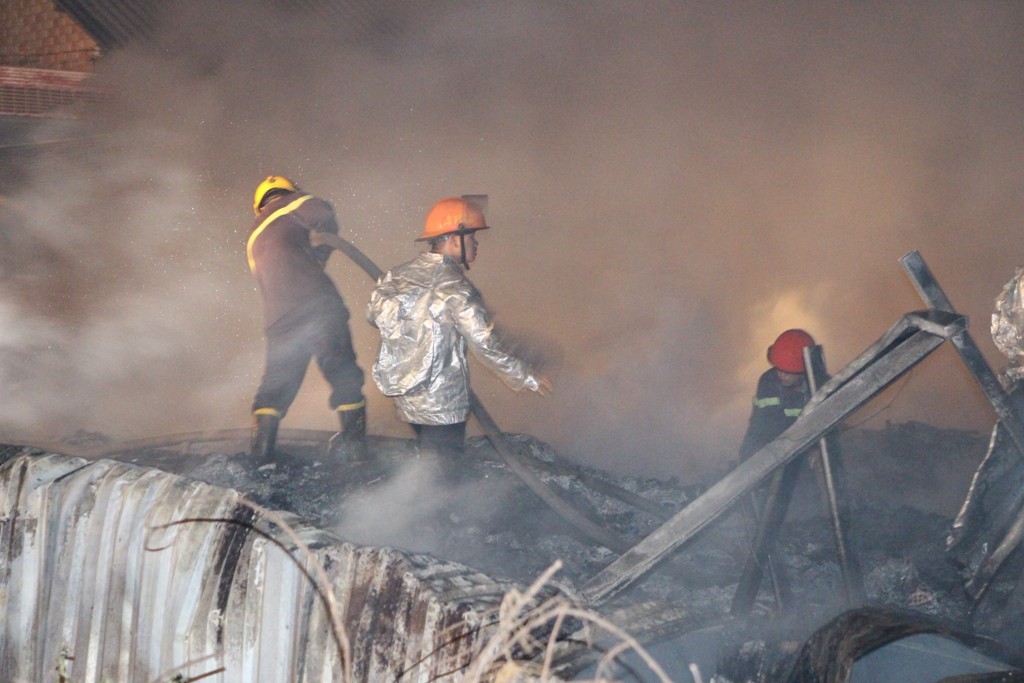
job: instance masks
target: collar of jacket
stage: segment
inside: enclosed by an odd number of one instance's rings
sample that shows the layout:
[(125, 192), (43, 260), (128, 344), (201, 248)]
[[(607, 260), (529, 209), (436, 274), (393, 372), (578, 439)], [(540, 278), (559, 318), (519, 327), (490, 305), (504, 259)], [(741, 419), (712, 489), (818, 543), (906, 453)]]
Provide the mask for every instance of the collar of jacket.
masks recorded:
[(253, 245), (255, 241), (265, 228), (278, 218), (295, 210), (313, 196), (307, 194), (296, 199), (273, 211), (260, 222), (250, 235), (247, 242), (247, 256), (249, 265), (251, 272), (255, 273), (255, 263), (253, 255)]
[(458, 260), (447, 255), (428, 251), (426, 252), (421, 252), (420, 256), (433, 263), (442, 264), (442, 263), (456, 268), (461, 271), (464, 270)]

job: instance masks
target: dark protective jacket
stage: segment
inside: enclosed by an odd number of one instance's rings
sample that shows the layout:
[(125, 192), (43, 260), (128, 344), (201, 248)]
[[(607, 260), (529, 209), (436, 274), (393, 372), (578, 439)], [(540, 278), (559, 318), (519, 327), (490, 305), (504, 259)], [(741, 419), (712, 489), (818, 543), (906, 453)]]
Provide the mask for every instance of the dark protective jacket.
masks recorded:
[(776, 369), (772, 368), (762, 374), (759, 380), (746, 433), (740, 449), (740, 460), (745, 460), (776, 438), (797, 420), (810, 397), (809, 389), (805, 378), (799, 383), (791, 387), (783, 386)]
[(310, 306), (320, 299), (324, 304), (336, 299), (337, 305), (343, 305), (340, 295), (323, 268), (331, 251), (330, 247), (312, 247), (309, 238), (309, 231), (339, 233), (333, 208), (327, 201), (298, 191), (275, 197), (264, 206), (257, 217), (247, 243), (247, 253), (249, 265), (257, 280), (263, 303), (265, 328), (269, 328), (283, 316), (301, 306)]
[(332, 249), (328, 246), (312, 248), (309, 236), (311, 231), (338, 233), (333, 207), (323, 200), (298, 191), (272, 198), (259, 213), (247, 243), (248, 262), (258, 282), (264, 310), (266, 343), (266, 362), (263, 376), (253, 404), (253, 412), (270, 410), (283, 417), (297, 394), (311, 359), (315, 357), (320, 370), (331, 387), (330, 406), (333, 410), (350, 410), (363, 406), (363, 374), (357, 363), (348, 325), (349, 313), (333, 283), (322, 270)]

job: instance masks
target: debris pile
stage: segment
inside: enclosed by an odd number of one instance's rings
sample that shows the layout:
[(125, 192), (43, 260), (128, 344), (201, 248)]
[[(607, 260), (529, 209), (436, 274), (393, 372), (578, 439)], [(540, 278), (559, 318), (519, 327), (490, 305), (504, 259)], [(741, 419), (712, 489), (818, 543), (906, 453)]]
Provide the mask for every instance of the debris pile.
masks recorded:
[[(443, 482), (438, 469), (421, 459), (412, 440), (372, 437), (370, 443), (376, 458), (372, 464), (346, 468), (325, 463), (323, 443), (290, 439), (286, 430), (275, 467), (258, 469), (249, 466), (242, 441), (155, 447), (124, 452), (120, 458), (156, 466), (239, 491), (262, 504), (292, 512), (353, 542), (396, 546), (464, 564), (491, 577), (527, 585), (555, 561), (563, 563), (558, 578), (578, 586), (611, 562), (617, 554), (585, 538), (541, 503), (503, 463), (485, 437), (469, 439), (459, 481)], [(840, 435), (849, 510), (849, 542), (862, 564), (868, 603), (968, 627), (971, 618), (958, 567), (946, 556), (945, 543), (956, 509), (985, 450), (987, 436), (905, 422), (880, 430), (852, 429)], [(840, 574), (826, 506), (809, 465), (802, 466), (789, 514), (781, 530), (777, 554), (790, 581), (791, 601), (781, 610), (768, 586), (762, 587), (749, 620), (725, 619), (751, 542), (752, 524), (739, 510), (723, 516), (672, 557), (611, 602), (611, 611), (649, 602), (686, 606), (688, 631), (712, 628), (717, 634), (704, 671), (722, 670), (754, 680), (752, 671), (792, 665), (796, 645), (846, 608), (839, 598)], [(565, 462), (546, 444), (526, 435), (509, 435), (508, 443), (527, 458), (542, 480), (583, 513), (623, 538), (640, 540), (701, 494), (711, 482), (687, 484), (618, 476)], [(632, 493), (657, 507), (645, 511), (625, 501)], [(686, 662), (677, 662), (679, 680), (689, 676)]]

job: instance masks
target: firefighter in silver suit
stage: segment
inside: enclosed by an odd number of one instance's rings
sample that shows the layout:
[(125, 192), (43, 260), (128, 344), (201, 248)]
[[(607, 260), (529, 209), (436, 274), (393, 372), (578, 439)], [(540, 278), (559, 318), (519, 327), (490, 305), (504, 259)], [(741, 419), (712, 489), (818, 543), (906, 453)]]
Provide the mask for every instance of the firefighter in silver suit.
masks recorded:
[(424, 450), (461, 455), (470, 408), (466, 349), (516, 391), (528, 389), (544, 395), (552, 390), (551, 380), (504, 347), (495, 331), (482, 297), (464, 273), (477, 256), (477, 231), (488, 229), (480, 205), (462, 198), (448, 198), (439, 202), (429, 211), (423, 233), (416, 240), (428, 242), (430, 250), (382, 275), (370, 298), (368, 317), (381, 333), (381, 347), (371, 372), (382, 394), (393, 398), (399, 418), (412, 425)]

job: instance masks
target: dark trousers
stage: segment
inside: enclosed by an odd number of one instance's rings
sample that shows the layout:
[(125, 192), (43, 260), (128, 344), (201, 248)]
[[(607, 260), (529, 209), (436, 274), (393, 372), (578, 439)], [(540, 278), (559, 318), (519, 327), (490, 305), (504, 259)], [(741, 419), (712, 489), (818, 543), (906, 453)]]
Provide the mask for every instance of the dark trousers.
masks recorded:
[(445, 425), (428, 425), (412, 424), (424, 456), (428, 458), (435, 458), (443, 479), (450, 483), (458, 482), (463, 478), (465, 465), (463, 459), (466, 422)]
[(327, 301), (297, 309), (283, 316), (266, 330), (266, 361), (263, 376), (252, 407), (254, 412), (261, 409), (272, 409), (284, 415), (296, 397), (311, 359), (315, 358), (321, 372), (331, 387), (330, 409), (360, 403), (364, 400), (362, 390), (364, 375), (357, 363), (348, 324), (349, 316), (347, 309), (340, 302)]
[(430, 425), (412, 424), (420, 444), (437, 452), (442, 455), (449, 454), (461, 455), (464, 450), (464, 444), (466, 429), (466, 422), (444, 425)]

